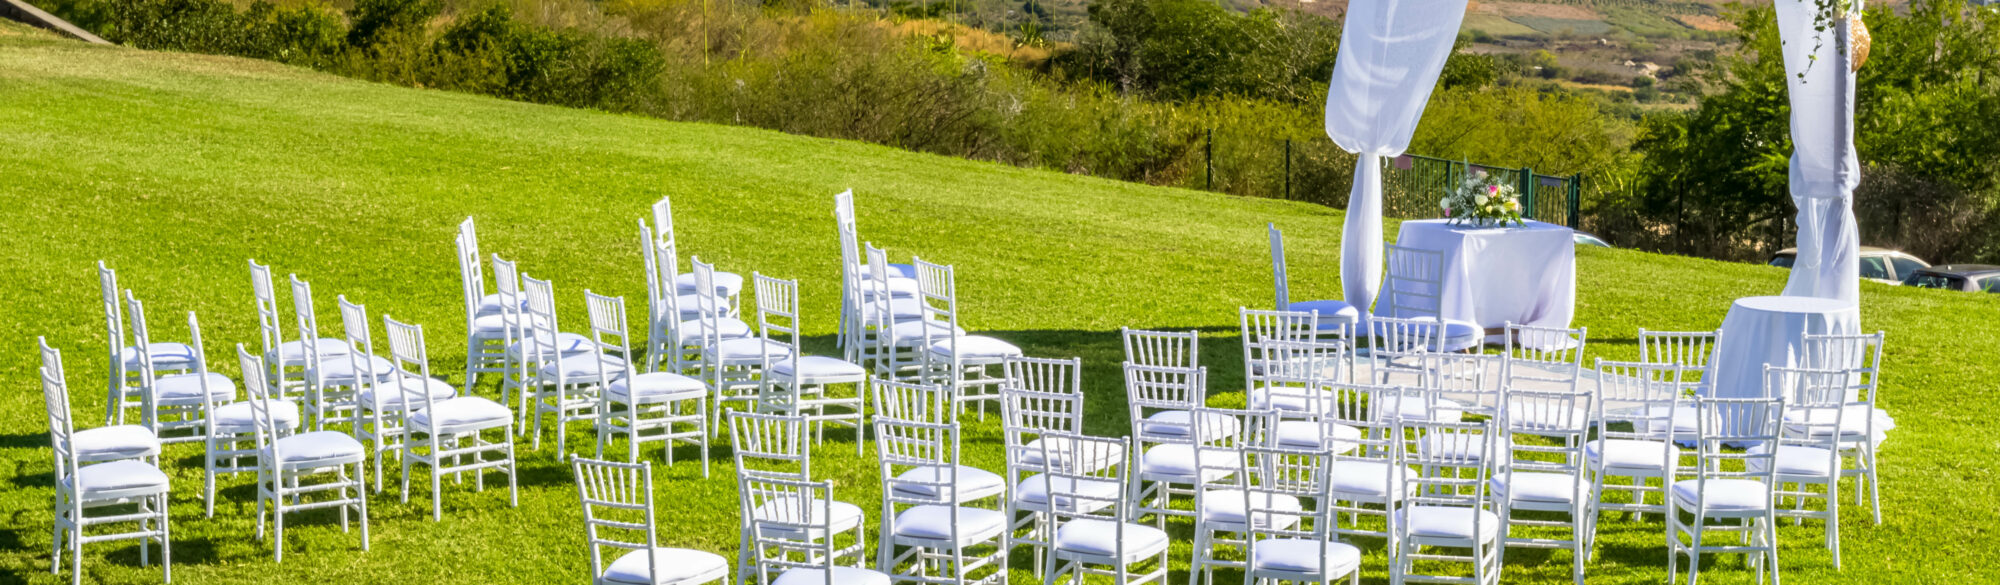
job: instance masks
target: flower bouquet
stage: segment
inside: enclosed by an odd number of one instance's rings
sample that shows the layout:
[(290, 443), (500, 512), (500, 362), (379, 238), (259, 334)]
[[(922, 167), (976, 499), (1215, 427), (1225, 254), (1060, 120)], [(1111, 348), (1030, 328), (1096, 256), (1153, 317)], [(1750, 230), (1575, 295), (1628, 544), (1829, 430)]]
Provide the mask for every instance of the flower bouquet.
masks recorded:
[(1490, 226), (1523, 225), (1522, 208), (1516, 189), (1482, 170), (1474, 170), (1468, 173), (1464, 181), (1455, 188), (1447, 190), (1440, 203), (1445, 216), (1455, 224), (1470, 224), (1483, 227)]

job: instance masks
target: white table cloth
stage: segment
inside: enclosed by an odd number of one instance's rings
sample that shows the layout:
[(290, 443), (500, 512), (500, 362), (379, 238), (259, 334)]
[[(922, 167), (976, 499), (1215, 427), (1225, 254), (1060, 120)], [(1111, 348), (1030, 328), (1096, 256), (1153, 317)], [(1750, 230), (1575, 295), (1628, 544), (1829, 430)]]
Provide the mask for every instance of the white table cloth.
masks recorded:
[(1398, 246), (1442, 251), (1445, 269), (1441, 284), (1440, 318), (1470, 321), (1490, 330), (1503, 327), (1507, 322), (1546, 327), (1569, 328), (1575, 312), (1575, 257), (1573, 231), (1564, 226), (1529, 220), (1523, 226), (1495, 227), (1453, 225), (1447, 220), (1403, 221), (1397, 239)]
[(1857, 304), (1832, 299), (1790, 296), (1761, 296), (1736, 299), (1724, 321), (1712, 361), (1715, 369), (1714, 383), (1707, 388), (1710, 396), (1728, 398), (1765, 397), (1763, 369), (1766, 364), (1782, 367), (1798, 367), (1804, 360), (1803, 336), (1807, 334), (1854, 334), (1860, 331), (1860, 316)]

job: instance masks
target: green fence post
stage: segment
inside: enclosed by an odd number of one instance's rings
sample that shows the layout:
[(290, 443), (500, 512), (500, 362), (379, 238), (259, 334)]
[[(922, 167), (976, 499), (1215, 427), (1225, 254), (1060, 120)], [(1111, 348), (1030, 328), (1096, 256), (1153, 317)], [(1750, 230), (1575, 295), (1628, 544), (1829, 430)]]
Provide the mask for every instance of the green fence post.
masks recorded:
[(1292, 168), (1292, 140), (1288, 138), (1284, 142), (1285, 147), (1284, 152), (1285, 157), (1284, 164), (1284, 192), (1286, 201), (1292, 199), (1291, 188)]
[(1213, 190), (1213, 129), (1211, 128), (1206, 131), (1204, 154), (1205, 162), (1205, 190)]
[(1580, 228), (1580, 193), (1583, 176), (1580, 172), (1570, 177), (1568, 193), (1568, 212), (1569, 226), (1573, 229)]
[(1524, 167), (1518, 171), (1517, 180), (1519, 185), (1518, 189), (1521, 195), (1523, 208), (1529, 213), (1524, 214), (1525, 219), (1537, 219), (1536, 194), (1536, 184), (1535, 175), (1532, 169)]

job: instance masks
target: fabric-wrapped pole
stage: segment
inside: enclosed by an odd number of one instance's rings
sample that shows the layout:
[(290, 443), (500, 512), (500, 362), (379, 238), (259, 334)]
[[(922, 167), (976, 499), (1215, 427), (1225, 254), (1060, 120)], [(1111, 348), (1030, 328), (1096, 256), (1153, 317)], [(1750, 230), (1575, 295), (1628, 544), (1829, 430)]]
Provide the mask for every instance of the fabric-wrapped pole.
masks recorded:
[(1776, 0), (1775, 7), (1782, 42), (1791, 111), (1791, 133), (1794, 150), (1789, 167), (1789, 190), (1797, 208), (1797, 256), (1783, 295), (1827, 298), (1856, 303), (1859, 296), (1858, 234), (1851, 196), (1861, 177), (1853, 140), (1855, 74), (1850, 66), (1849, 29), (1845, 6), (1836, 8), (1834, 24), (1823, 31), (1815, 30), (1816, 0)]
[(1405, 151), (1457, 36), (1468, 0), (1369, 0), (1349, 4), (1325, 110), (1327, 135), (1343, 149), (1358, 155), (1343, 231), (1341, 277), (1346, 301), (1367, 317), (1381, 284), (1383, 260), (1381, 158), (1401, 155)]

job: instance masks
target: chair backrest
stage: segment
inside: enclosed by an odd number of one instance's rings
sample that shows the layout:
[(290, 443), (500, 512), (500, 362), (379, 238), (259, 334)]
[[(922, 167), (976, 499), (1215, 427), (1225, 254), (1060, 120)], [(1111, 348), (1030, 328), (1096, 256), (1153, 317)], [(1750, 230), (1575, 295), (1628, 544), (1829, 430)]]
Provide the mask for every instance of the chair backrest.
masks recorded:
[[(1048, 510), (1057, 527), (1076, 519), (1113, 520), (1115, 533), (1110, 542), (1118, 543), (1119, 552), (1111, 557), (1123, 558), (1124, 533), (1130, 520), (1130, 511), (1124, 500), (1128, 492), (1128, 466), (1123, 455), (1131, 452), (1131, 439), (1094, 437), (1078, 434), (1050, 434), (1040, 443), (1042, 452), (1036, 461), (1027, 465), (1028, 472), (1040, 475), (1025, 481), (1041, 481), (1049, 502), (1063, 502), (1067, 504), (1049, 506)], [(1114, 485), (1117, 489), (1092, 490), (1084, 487)]]
[(653, 216), (655, 236), (662, 242), (674, 242), (676, 239), (671, 208), (670, 198), (663, 197), (651, 205), (651, 211)]
[[(371, 326), (365, 305), (353, 303), (342, 294), (337, 296), (344, 336), (344, 340), (350, 349), (345, 358), (354, 372), (373, 372), (371, 361), (374, 355), (373, 351)], [(356, 377), (356, 392), (367, 386), (379, 386), (380, 381), (371, 375), (361, 375)], [(376, 395), (379, 400), (382, 393), (378, 391)]]
[(1121, 328), (1121, 335), (1124, 346), (1126, 363), (1150, 366), (1191, 368), (1199, 366), (1198, 332), (1194, 330), (1179, 332), (1158, 331)]
[(1168, 410), (1186, 411), (1206, 405), (1206, 368), (1174, 368), (1142, 365), (1127, 363), (1124, 367), (1130, 419), (1134, 427), (1133, 437), (1143, 443), (1162, 441), (1185, 442), (1188, 436), (1152, 432), (1144, 422), (1148, 416), (1156, 412)]
[(1500, 418), (1502, 430), (1506, 433), (1511, 457), (1503, 456), (1501, 460), (1515, 463), (1513, 470), (1537, 471), (1542, 469), (1536, 466), (1559, 459), (1565, 467), (1556, 470), (1573, 471), (1580, 468), (1584, 444), (1592, 429), (1591, 418), (1594, 413), (1592, 397), (1589, 393), (1536, 391), (1513, 391), (1508, 393)]
[(1509, 390), (1502, 383), (1502, 375), (1505, 368), (1504, 357), (1490, 354), (1435, 353), (1423, 356), (1424, 369), (1420, 376), (1423, 388), (1464, 406), (1463, 411), (1470, 414), (1497, 415), (1505, 393)]
[(39, 371), (43, 389), (55, 467), (54, 473), (57, 483), (76, 474), (78, 465), (71, 439), (74, 433), (73, 422), (69, 406), (66, 379), (62, 364), (60, 351), (48, 345), (45, 338), (37, 336), (41, 359), (41, 367)]
[(1507, 322), (1505, 326), (1505, 361), (1502, 373), (1503, 383), (1509, 389), (1549, 390), (1576, 391), (1583, 365), (1582, 358), (1587, 336), (1587, 328), (1568, 329), (1533, 326)]
[[(716, 289), (714, 283), (714, 265), (703, 262), (697, 257), (690, 257), (691, 271), (695, 278), (696, 309), (703, 326), (699, 328), (701, 338), (700, 343), (701, 347), (713, 349), (718, 347), (722, 340), (721, 319), (725, 313), (725, 302)], [(703, 352), (704, 359), (710, 356), (720, 357), (720, 351)]]
[(485, 295), (483, 267), (481, 265), (479, 247), (472, 217), (468, 216), (459, 226), (459, 232), (455, 239), (457, 258), (461, 269), (462, 289), (466, 307), (468, 323), (477, 318), (481, 301)]
[(1677, 450), (1666, 438), (1680, 409), (1684, 407), (1679, 376), (1685, 371), (1699, 368), (1661, 363), (1610, 361), (1598, 358), (1595, 363), (1595, 417), (1599, 438), (1610, 440), (1652, 440), (1661, 442), (1661, 455), (1670, 467), (1678, 461)]
[(906, 382), (877, 378), (872, 384), (875, 393), (876, 417), (909, 421), (932, 422), (946, 422), (952, 420), (953, 408), (949, 388), (940, 385)]
[(97, 264), (104, 307), (104, 315), (106, 320), (110, 361), (114, 376), (114, 383), (120, 383), (116, 378), (121, 374), (123, 361), (121, 353), (126, 344), (121, 305), (122, 300), (115, 271), (108, 268), (101, 259)]
[(1047, 393), (1068, 394), (1081, 393), (1081, 358), (1058, 359), (1015, 356), (1007, 356), (1003, 360), (1004, 381), (1001, 388)]
[[(598, 379), (607, 381), (622, 378), (629, 379), (637, 374), (630, 350), (631, 342), (627, 322), (626, 305), (623, 297), (611, 297), (598, 294), (586, 289), (585, 295), (594, 353), (613, 356), (618, 359), (596, 359)], [(622, 361), (623, 372), (610, 372), (605, 369), (617, 366)]]
[(1392, 245), (1387, 245), (1387, 272), (1378, 303), (1388, 305), (1379, 308), (1378, 313), (1396, 318), (1439, 317), (1442, 309), (1444, 264), (1442, 251)]
[[(193, 350), (193, 372), (197, 377), (197, 385), (200, 391), (200, 407), (203, 422), (214, 422), (213, 409), (235, 400), (233, 395), (220, 399), (215, 399), (209, 375), (210, 371), (206, 363), (205, 348), (199, 322), (195, 312), (190, 310), (186, 318), (190, 333), (190, 345)], [(202, 436), (207, 436), (213, 429), (212, 424), (207, 426), (200, 432)]]
[[(597, 583), (604, 572), (603, 547), (628, 550), (657, 550), (659, 546), (653, 490), (651, 463), (623, 463), (578, 457), (573, 460), (573, 469), (582, 510), (586, 544), (590, 554), (590, 580)], [(664, 567), (654, 565), (659, 556), (647, 554), (645, 560), (650, 582), (661, 583), (660, 572)]]
[(805, 431), (804, 418), (773, 414), (764, 414), (732, 410), (728, 415), (736, 467), (739, 472), (747, 471), (763, 474), (777, 474), (804, 479), (810, 477), (810, 443), (804, 440)]
[(1814, 369), (1837, 369), (1847, 371), (1845, 397), (1848, 402), (1872, 405), (1876, 403), (1885, 333), (1879, 331), (1872, 334), (1809, 334), (1804, 337), (1804, 367)]
[(1019, 463), (1041, 455), (1028, 445), (1036, 439), (1053, 433), (1070, 434), (1081, 434), (1084, 398), (1081, 394), (1044, 392), (1016, 389), (1004, 389), (1001, 396), (1004, 441), (1009, 468), (1014, 470)]
[(1721, 331), (1651, 331), (1640, 327), (1637, 334), (1640, 344), (1640, 362), (1673, 364), (1698, 368), (1705, 373), (1714, 356), (1714, 351), (1721, 336)]
[(1466, 422), (1452, 422), (1406, 419), (1402, 426), (1408, 430), (1409, 439), (1401, 443), (1398, 464), (1413, 470), (1408, 476), (1411, 491), (1405, 505), (1445, 506), (1485, 508), (1488, 503), (1486, 485), (1494, 458), (1492, 449), (1498, 446), (1498, 437), (1495, 432), (1496, 421), (1490, 419)]
[(562, 364), (566, 354), (582, 348), (559, 347), (562, 343), (556, 312), (552, 282), (523, 274), (520, 282), (526, 298), (522, 321), (526, 340), (523, 351), (530, 363), (543, 364), (554, 364), (553, 369), (559, 379), (547, 383), (561, 383), (567, 371)]
[(860, 271), (862, 265), (858, 234), (852, 206), (852, 191), (848, 190), (835, 195), (835, 212), (837, 234), (841, 248), (840, 252), (842, 264), (843, 292), (848, 295), (848, 302), (859, 303), (861, 299), (852, 294), (858, 292), (852, 288), (859, 285), (864, 276)]
[[(1336, 383), (1329, 387), (1331, 407), (1321, 420), (1323, 427), (1322, 437), (1324, 452), (1335, 462), (1348, 461), (1386, 465), (1392, 469), (1404, 436), (1399, 411), (1403, 400), (1425, 400), (1425, 393), (1417, 389), (1395, 386), (1348, 383)], [(1389, 493), (1390, 486), (1403, 480), (1399, 474), (1384, 474), (1385, 485), (1380, 493)], [(1359, 432), (1343, 437), (1337, 427), (1347, 427)]]
[[(422, 410), (429, 410), (435, 406), (435, 400), (425, 386), (431, 376), (428, 368), (427, 349), (422, 326), (404, 323), (385, 315), (383, 319), (390, 347), (393, 383), (388, 386), (403, 392), (417, 394), (421, 397)], [(425, 429), (426, 433), (432, 431), (441, 417), (431, 417), (432, 429)], [(414, 407), (412, 397), (404, 396), (404, 404)], [(377, 392), (378, 400), (383, 392)]]
[(858, 331), (875, 330), (876, 354), (885, 358), (892, 355), (897, 347), (905, 344), (899, 337), (894, 326), (893, 295), (890, 289), (890, 270), (885, 251), (868, 243), (863, 246), (867, 260), (867, 274), (862, 276), (864, 280), (860, 285), (866, 290), (871, 292), (866, 296), (855, 290), (853, 303), (868, 302), (868, 310), (858, 311), (863, 319), (857, 324)]
[(747, 519), (747, 537), (751, 538), (757, 574), (765, 577), (758, 582), (769, 583), (770, 575), (789, 569), (825, 569), (826, 585), (834, 585), (832, 566), (837, 560), (835, 539), (828, 523), (833, 517), (833, 484), (829, 481), (816, 482), (800, 478), (753, 473), (738, 474), (739, 498), (742, 517)]
[[(956, 425), (877, 417), (874, 422), (882, 491), (885, 505), (943, 505), (955, 507), (962, 503), (954, 486), (958, 486), (959, 436)], [(904, 473), (919, 469), (932, 469), (931, 473), (901, 477)]]
[(1275, 295), (1274, 309), (1285, 310), (1290, 306), (1289, 298), (1287, 266), (1284, 253), (1282, 233), (1275, 227), (1274, 223), (1267, 223), (1270, 251), (1272, 260)]
[(780, 279), (753, 272), (752, 277), (758, 311), (758, 334), (766, 344), (779, 345), (788, 349), (783, 355), (773, 356), (771, 351), (760, 351), (763, 371), (769, 372), (780, 363), (786, 364), (792, 372), (798, 372), (798, 361), (803, 351), (799, 341), (799, 331), (801, 326), (799, 288), (798, 281)]
[[(1190, 427), (1192, 436), (1197, 438), (1197, 448), (1193, 450), (1194, 476), (1203, 479), (1203, 485), (1209, 487), (1224, 486), (1242, 488), (1248, 476), (1242, 472), (1243, 455), (1240, 449), (1247, 446), (1274, 445), (1278, 413), (1274, 410), (1233, 409), (1202, 407), (1190, 410)], [(1197, 489), (1198, 496), (1204, 489)]]
[[(1695, 396), (1691, 404), (1696, 420), (1696, 446), (1698, 491), (1705, 500), (1706, 482), (1719, 479), (1749, 479), (1763, 482), (1769, 488), (1773, 486), (1776, 454), (1786, 403), (1783, 396), (1748, 398), (1717, 398)], [(1705, 501), (1697, 501), (1698, 506), (1705, 506)]]
[(677, 252), (675, 243), (656, 241), (651, 230), (642, 218), (639, 222), (642, 258), (644, 262), (648, 294), (649, 324), (665, 323), (671, 328), (676, 328), (681, 320), (677, 279)]
[(497, 294), (501, 305), (500, 310), (506, 342), (512, 343), (524, 338), (527, 333), (526, 318), (523, 305), (521, 284), (517, 266), (514, 262), (503, 259), (497, 253), (491, 257)]
[(1417, 318), (1399, 318), (1375, 314), (1368, 319), (1369, 337), (1369, 354), (1376, 368), (1385, 368), (1387, 372), (1403, 371), (1407, 373), (1416, 372), (1410, 367), (1416, 365), (1413, 360), (1418, 360), (1440, 347), (1443, 331), (1436, 320)]
[(1295, 342), (1312, 340), (1318, 328), (1318, 315), (1316, 311), (1256, 310), (1239, 306), (1240, 340), (1243, 350), (1243, 359), (1246, 389), (1255, 386), (1255, 364), (1269, 360), (1262, 353), (1266, 347), (1264, 341)]
[(289, 277), (294, 309), (296, 331), (307, 371), (317, 371), (322, 365), (317, 340), (320, 336), (310, 284), (300, 279), (293, 273)]
[(270, 268), (251, 259), (248, 263), (259, 327), (261, 347), (265, 355), (274, 355), (285, 340), (282, 331), (282, 320), (278, 303), (275, 297), (275, 290)]
[(1784, 422), (1786, 428), (1780, 443), (1784, 445), (1808, 446), (1826, 450), (1834, 469), (1838, 469), (1840, 444), (1844, 439), (1842, 429), (1845, 417), (1851, 414), (1867, 416), (1871, 411), (1849, 412), (1847, 394), (1851, 372), (1845, 369), (1785, 368), (1765, 365), (1764, 373), (1765, 395), (1785, 398), (1788, 415)]
[[(149, 330), (141, 301), (134, 296), (130, 290), (125, 290), (128, 309), (130, 316), (130, 324), (134, 343), (140, 350), (135, 352), (139, 366), (139, 373), (141, 380), (141, 403), (145, 421), (156, 421), (157, 405), (157, 397), (154, 388), (158, 372), (151, 352), (144, 349), (151, 345)], [(156, 433), (160, 430), (154, 427)]]
[(240, 343), (236, 345), (240, 369), (243, 373), (244, 387), (248, 389), (248, 398), (251, 405), (254, 441), (258, 454), (258, 465), (268, 471), (275, 472), (277, 463), (282, 460), (277, 439), (281, 437), (268, 403), (270, 396), (266, 392), (269, 382), (262, 377), (267, 370), (261, 355), (253, 355)]
[(1248, 388), (1259, 388), (1270, 386), (1274, 378), (1296, 379), (1311, 378), (1317, 381), (1328, 381), (1347, 378), (1351, 379), (1354, 364), (1351, 350), (1346, 341), (1332, 340), (1295, 340), (1260, 338), (1244, 341), (1250, 361), (1245, 363), (1249, 378)]
[[(919, 285), (919, 297), (922, 302), (925, 320), (946, 323), (955, 327), (959, 327), (959, 309), (956, 297), (955, 282), (955, 271), (953, 266), (930, 263), (919, 258), (913, 258)], [(956, 338), (947, 331), (937, 332), (926, 326), (925, 331), (927, 347), (936, 337)]]
[[(1256, 559), (1259, 541), (1271, 539), (1300, 539), (1312, 542), (1333, 540), (1336, 519), (1333, 512), (1331, 486), (1333, 460), (1322, 451), (1262, 445), (1244, 445), (1238, 449), (1239, 459), (1245, 462), (1241, 475), (1245, 476), (1240, 493), (1229, 493), (1234, 497), (1241, 497), (1247, 523), (1246, 554)], [(1317, 574), (1330, 575), (1327, 556), (1321, 553), (1317, 560)], [(1300, 501), (1320, 503), (1308, 509), (1289, 504)]]

